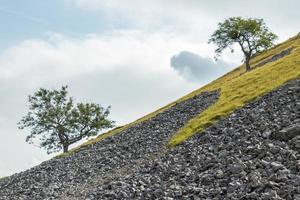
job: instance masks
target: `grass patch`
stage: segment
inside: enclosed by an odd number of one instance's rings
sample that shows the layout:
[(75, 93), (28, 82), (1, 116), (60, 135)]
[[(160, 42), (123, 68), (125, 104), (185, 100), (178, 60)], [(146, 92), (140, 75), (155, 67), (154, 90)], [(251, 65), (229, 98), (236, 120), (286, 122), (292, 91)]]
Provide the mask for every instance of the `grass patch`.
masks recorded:
[(246, 103), (272, 90), (287, 81), (297, 77), (300, 75), (300, 34), (288, 40), (254, 57), (250, 63), (254, 66), (264, 60), (269, 58), (278, 53), (291, 47), (293, 47), (291, 54), (282, 58), (275, 62), (269, 63), (263, 66), (253, 70), (249, 73), (245, 73), (245, 69), (243, 65), (226, 74), (205, 86), (163, 107), (158, 110), (147, 115), (129, 124), (119, 127), (100, 135), (94, 139), (92, 139), (73, 149), (68, 153), (62, 154), (58, 156), (67, 156), (74, 153), (83, 147), (91, 145), (109, 136), (115, 135), (130, 127), (153, 117), (178, 103), (193, 97), (205, 91), (212, 91), (217, 89), (221, 89), (220, 97), (217, 102), (195, 118), (190, 121), (172, 137), (168, 145), (171, 146), (177, 145), (193, 135), (193, 134), (201, 131), (223, 117), (229, 114), (236, 109), (243, 106)]
[(247, 103), (252, 101), (258, 97), (267, 93), (288, 81), (296, 78), (300, 76), (300, 37), (298, 34), (297, 36), (261, 54), (256, 56), (251, 62), (252, 66), (259, 63), (263, 60), (268, 58), (290, 47), (293, 47), (292, 53), (274, 62), (268, 63), (261, 67), (258, 67), (247, 73), (243, 73), (245, 69), (243, 65), (220, 78), (194, 92), (198, 94), (204, 91), (208, 91), (220, 89), (220, 96), (217, 102), (193, 119), (189, 121), (186, 125), (173, 135), (168, 144), (171, 147), (181, 143), (193, 135), (202, 131), (207, 127), (214, 123), (218, 120), (228, 115), (238, 108), (242, 107)]

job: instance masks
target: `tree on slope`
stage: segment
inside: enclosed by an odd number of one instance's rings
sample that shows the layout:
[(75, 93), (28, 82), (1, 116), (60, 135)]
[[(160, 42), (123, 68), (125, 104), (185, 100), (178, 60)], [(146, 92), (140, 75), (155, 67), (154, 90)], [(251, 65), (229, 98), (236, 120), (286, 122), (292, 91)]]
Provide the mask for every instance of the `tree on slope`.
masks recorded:
[(209, 43), (213, 43), (217, 46), (216, 53), (216, 58), (220, 56), (224, 49), (230, 48), (233, 53), (233, 44), (237, 43), (241, 48), (244, 55), (245, 67), (246, 65), (246, 72), (251, 70), (250, 64), (250, 60), (254, 54), (258, 53), (271, 47), (274, 45), (274, 40), (276, 40), (277, 36), (269, 30), (262, 19), (249, 18), (245, 19), (240, 17), (232, 17), (227, 19), (223, 22), (218, 24), (218, 28), (213, 34), (209, 40)]
[(68, 97), (67, 86), (63, 86), (60, 90), (49, 90), (41, 88), (31, 96), (28, 97), (29, 105), (29, 111), (18, 124), (20, 129), (31, 128), (31, 133), (26, 138), (26, 142), (33, 143), (39, 140), (40, 147), (46, 149), (48, 154), (55, 152), (59, 152), (63, 148), (63, 152), (67, 152), (70, 145), (79, 141), (84, 138), (97, 135), (99, 131), (103, 129), (112, 128), (114, 122), (107, 119), (110, 107), (105, 109), (98, 104), (90, 103), (79, 103), (74, 105), (72, 97)]

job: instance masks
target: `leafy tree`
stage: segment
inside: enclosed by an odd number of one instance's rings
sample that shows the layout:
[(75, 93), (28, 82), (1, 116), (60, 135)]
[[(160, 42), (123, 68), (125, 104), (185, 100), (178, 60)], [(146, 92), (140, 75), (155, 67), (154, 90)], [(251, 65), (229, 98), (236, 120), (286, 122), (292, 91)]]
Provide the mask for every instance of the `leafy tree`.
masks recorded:
[(49, 90), (41, 88), (31, 96), (28, 97), (29, 105), (29, 111), (18, 124), (20, 129), (31, 128), (31, 134), (26, 137), (26, 141), (33, 144), (36, 140), (40, 141), (40, 147), (46, 149), (48, 154), (55, 152), (59, 152), (62, 148), (64, 152), (68, 152), (69, 145), (88, 137), (97, 135), (99, 131), (103, 129), (112, 128), (114, 122), (107, 119), (110, 107), (105, 109), (98, 104), (90, 103), (79, 103), (74, 105), (72, 97), (68, 97), (67, 86), (63, 86), (60, 90)]
[(209, 40), (209, 43), (213, 43), (217, 46), (216, 53), (216, 58), (219, 57), (223, 50), (229, 47), (233, 53), (233, 44), (238, 43), (241, 49), (244, 54), (244, 59), (246, 67), (246, 72), (251, 70), (250, 64), (250, 60), (253, 55), (271, 47), (274, 45), (273, 43), (277, 36), (269, 30), (262, 19), (249, 18), (245, 19), (240, 17), (232, 17), (227, 19), (223, 22), (218, 24), (218, 28), (213, 34)]

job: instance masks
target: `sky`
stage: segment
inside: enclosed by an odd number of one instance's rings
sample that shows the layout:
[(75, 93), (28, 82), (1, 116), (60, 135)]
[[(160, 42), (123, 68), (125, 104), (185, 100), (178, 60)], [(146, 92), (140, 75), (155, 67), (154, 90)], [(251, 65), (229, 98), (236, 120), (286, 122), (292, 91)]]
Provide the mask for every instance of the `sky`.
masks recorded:
[(238, 50), (234, 53), (224, 52), (218, 61), (213, 60), (215, 47), (207, 42), (210, 36), (216, 28), (218, 23), (231, 16), (263, 18), (270, 29), (279, 36), (279, 43), (297, 34), (300, 30), (300, 0), (253, 0), (249, 1), (231, 0), (226, 1), (214, 0), (60, 0), (0, 0), (0, 22), (2, 26), (0, 34), (0, 177), (10, 175), (27, 169), (54, 156), (47, 153), (35, 145), (26, 144), (25, 139), (30, 130), (17, 130), (17, 122), (28, 112), (27, 96), (41, 87), (49, 89), (59, 88), (63, 85), (68, 85), (70, 94), (77, 101), (100, 103), (104, 107), (112, 105), (110, 118), (116, 121), (118, 126), (130, 122), (171, 102), (211, 81), (241, 64), (242, 55)]

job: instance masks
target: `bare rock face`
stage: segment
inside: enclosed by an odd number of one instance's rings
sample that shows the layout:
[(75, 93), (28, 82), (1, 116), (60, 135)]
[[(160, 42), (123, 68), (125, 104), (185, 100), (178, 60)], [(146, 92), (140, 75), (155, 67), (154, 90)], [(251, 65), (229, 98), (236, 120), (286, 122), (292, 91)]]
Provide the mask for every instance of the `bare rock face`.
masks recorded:
[(87, 147), (70, 157), (53, 159), (27, 171), (12, 176), (0, 181), (0, 200), (15, 199), (83, 199), (87, 200), (100, 199), (202, 199), (264, 199), (275, 200), (285, 199), (289, 200), (300, 199), (300, 135), (299, 131), (300, 123), (300, 79), (290, 82), (235, 111), (230, 115), (190, 139), (177, 147), (167, 149), (165, 145), (171, 135), (181, 127), (190, 119), (205, 109), (218, 99), (218, 92), (203, 93), (193, 98), (178, 104), (153, 118), (130, 128), (115, 136), (107, 138), (91, 146)]

